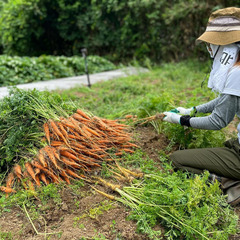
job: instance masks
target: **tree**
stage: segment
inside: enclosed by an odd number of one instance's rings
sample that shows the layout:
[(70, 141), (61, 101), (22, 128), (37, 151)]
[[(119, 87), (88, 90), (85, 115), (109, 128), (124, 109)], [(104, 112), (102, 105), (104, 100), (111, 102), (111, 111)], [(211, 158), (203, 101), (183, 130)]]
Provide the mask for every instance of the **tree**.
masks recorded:
[(167, 60), (185, 58), (194, 54), (199, 54), (203, 50), (202, 46), (195, 48), (195, 40), (205, 29), (208, 17), (212, 11), (222, 7), (234, 6), (239, 7), (239, 4), (235, 4), (233, 0), (226, 1), (222, 0), (205, 1), (199, 0), (84, 0), (9, 0), (0, 5), (0, 38), (4, 53), (14, 55), (21, 55), (37, 56), (42, 54), (61, 55), (80, 55), (82, 47), (87, 47), (90, 53), (107, 56), (113, 60), (138, 58), (140, 60), (148, 57), (155, 61)]

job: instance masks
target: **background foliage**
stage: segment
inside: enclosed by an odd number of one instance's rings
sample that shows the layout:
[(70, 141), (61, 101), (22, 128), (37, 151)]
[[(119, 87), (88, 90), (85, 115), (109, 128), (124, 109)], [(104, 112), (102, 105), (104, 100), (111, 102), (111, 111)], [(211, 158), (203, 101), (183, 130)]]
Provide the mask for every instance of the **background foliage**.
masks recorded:
[(195, 48), (195, 40), (205, 29), (206, 23), (210, 13), (214, 10), (225, 7), (232, 6), (239, 7), (240, 5), (237, 1), (229, 0), (212, 0), (214, 1), (190, 0), (186, 1), (180, 0), (83, 0), (8, 0), (5, 4), (4, 0), (0, 5), (0, 39), (4, 53), (21, 55), (38, 56), (42, 54), (65, 55), (69, 56), (79, 54), (82, 47), (87, 47), (91, 54), (102, 55), (107, 56), (113, 60), (126, 59), (134, 57), (141, 60), (147, 57), (155, 61), (167, 60), (183, 58), (193, 54), (197, 54), (201, 55), (204, 46), (200, 45)]
[[(84, 58), (76, 56), (70, 57), (66, 57), (62, 56), (58, 57), (54, 56), (45, 56), (43, 55), (39, 57), (24, 57), (1, 55), (0, 58), (0, 86), (10, 86), (14, 85), (27, 83), (31, 82), (48, 80), (53, 79), (73, 76), (77, 76), (85, 74), (85, 67)], [(114, 64), (105, 59), (101, 57), (95, 56), (88, 56), (87, 60), (88, 64), (88, 72), (93, 73), (111, 70), (116, 68)]]

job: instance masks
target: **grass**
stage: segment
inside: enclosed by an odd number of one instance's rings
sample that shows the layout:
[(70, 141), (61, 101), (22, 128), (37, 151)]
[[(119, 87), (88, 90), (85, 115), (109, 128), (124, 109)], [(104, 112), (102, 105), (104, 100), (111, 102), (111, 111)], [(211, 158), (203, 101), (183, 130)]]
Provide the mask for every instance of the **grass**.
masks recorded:
[[(197, 62), (197, 60), (183, 61), (185, 62), (164, 64), (159, 67), (154, 69), (148, 73), (144, 73), (137, 75), (106, 82), (100, 83), (93, 85), (91, 89), (87, 88), (77, 88), (61, 92), (61, 95), (72, 100), (94, 114), (99, 116), (113, 119), (120, 118), (127, 114), (136, 114), (140, 118), (155, 114), (158, 112), (168, 111), (179, 106), (190, 107), (202, 104), (216, 97), (207, 87), (207, 81), (201, 86), (209, 68), (209, 63), (205, 64)], [(158, 123), (153, 123), (157, 131), (164, 132), (172, 140), (179, 143), (183, 148), (206, 147), (221, 146), (225, 137), (222, 131), (217, 132), (192, 129), (186, 132), (181, 126)]]
[[(121, 117), (125, 114), (130, 113), (139, 113), (144, 114), (144, 110), (147, 110), (151, 112), (165, 110), (166, 107), (172, 107), (177, 106), (180, 104), (189, 107), (200, 102), (203, 102), (213, 97), (213, 94), (208, 90), (206, 94), (206, 83), (202, 89), (201, 84), (202, 80), (206, 74), (203, 66), (200, 68), (196, 61), (189, 61), (176, 64), (166, 64), (154, 69), (148, 73), (144, 73), (137, 75), (106, 82), (94, 84), (91, 89), (87, 88), (77, 88), (61, 92), (61, 94), (66, 95), (72, 99), (79, 102), (83, 107), (97, 115), (112, 118), (116, 118)], [(153, 99), (153, 103), (149, 101)]]
[[(59, 92), (64, 99), (72, 100), (75, 104), (97, 116), (113, 119), (122, 118), (127, 114), (136, 114), (140, 118), (160, 112), (167, 111), (179, 106), (190, 107), (198, 105), (213, 99), (215, 96), (207, 87), (206, 81), (202, 88), (201, 83), (209, 69), (209, 63), (203, 64), (194, 59), (178, 63), (168, 63), (154, 68), (147, 73), (95, 84), (90, 89), (85, 87), (77, 88)], [(167, 150), (168, 152), (172, 145), (177, 143), (183, 148), (206, 147), (222, 146), (225, 136), (223, 131), (213, 131), (185, 129), (180, 126), (167, 123), (154, 124), (156, 130), (166, 134), (172, 141)], [(61, 204), (62, 199), (58, 193), (62, 186), (49, 185), (38, 190), (36, 194), (29, 191), (23, 191), (11, 196), (6, 200), (3, 196), (0, 200), (0, 206), (1, 214), (10, 210), (12, 206), (25, 204), (28, 208), (32, 217), (37, 217), (40, 213), (42, 209), (36, 208), (35, 202), (36, 196), (44, 206), (51, 199), (56, 205)], [(141, 169), (145, 174), (152, 174), (156, 173), (156, 163), (147, 156), (141, 150), (137, 150), (133, 155), (126, 154), (124, 160), (124, 166)], [(167, 155), (163, 150), (159, 154), (159, 160), (167, 173), (171, 169), (171, 165), (168, 160)], [(81, 188), (84, 184), (78, 180), (71, 188), (74, 195), (81, 196)], [(101, 205), (95, 208), (92, 213), (87, 214), (96, 217), (105, 209), (105, 205)], [(165, 224), (169, 230), (168, 236), (182, 235), (169, 224)], [(103, 168), (102, 175), (106, 177), (111, 175)], [(171, 180), (178, 186), (177, 177)], [(188, 176), (182, 173), (181, 178), (187, 178)], [(105, 239), (103, 235), (95, 239)], [(229, 210), (229, 216), (233, 213)], [(196, 217), (196, 224), (199, 219)], [(182, 234), (189, 234), (183, 231)], [(77, 223), (78, 218), (74, 220)], [(78, 203), (76, 200), (76, 207)], [(5, 233), (10, 235), (12, 233)]]
[(104, 211), (107, 211), (113, 208), (114, 208), (113, 203), (107, 200), (100, 202), (97, 206), (90, 209), (89, 210), (88, 212), (83, 214), (82, 216), (78, 217), (75, 218), (76, 221), (78, 221), (83, 218), (90, 217), (92, 219), (98, 219), (98, 217), (104, 214)]
[(0, 230), (0, 240), (13, 240), (12, 233), (10, 232), (1, 232)]

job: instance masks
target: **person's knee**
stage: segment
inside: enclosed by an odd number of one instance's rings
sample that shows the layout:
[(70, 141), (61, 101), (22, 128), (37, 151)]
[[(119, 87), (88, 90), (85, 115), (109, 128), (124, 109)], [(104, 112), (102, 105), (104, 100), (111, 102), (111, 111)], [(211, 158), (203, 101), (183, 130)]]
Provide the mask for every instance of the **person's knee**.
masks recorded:
[(169, 157), (171, 161), (174, 168), (179, 169), (181, 168), (181, 163), (179, 155), (180, 150), (178, 151), (177, 151), (171, 154)]

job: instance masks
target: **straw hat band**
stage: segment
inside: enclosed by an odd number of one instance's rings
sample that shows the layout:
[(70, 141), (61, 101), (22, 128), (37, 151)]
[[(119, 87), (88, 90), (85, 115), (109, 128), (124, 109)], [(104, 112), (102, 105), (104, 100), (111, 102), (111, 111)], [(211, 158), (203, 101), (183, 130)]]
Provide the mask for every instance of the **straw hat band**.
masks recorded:
[(216, 11), (213, 12), (210, 16), (207, 27), (205, 31), (197, 40), (197, 42), (201, 41), (209, 43), (216, 45), (227, 45), (233, 43), (239, 42), (240, 40), (240, 8), (233, 7), (229, 7), (229, 8), (220, 9)]
[(238, 18), (225, 16), (223, 17), (219, 17), (211, 21), (210, 20), (206, 29), (206, 32), (211, 32), (215, 31), (219, 32), (236, 31), (240, 31), (240, 19)]
[(238, 26), (233, 26), (231, 27), (227, 26), (223, 26), (219, 27), (221, 26), (216, 27), (212, 26), (214, 27), (208, 27), (206, 28), (206, 32), (221, 32), (236, 31), (240, 31), (240, 25)]

